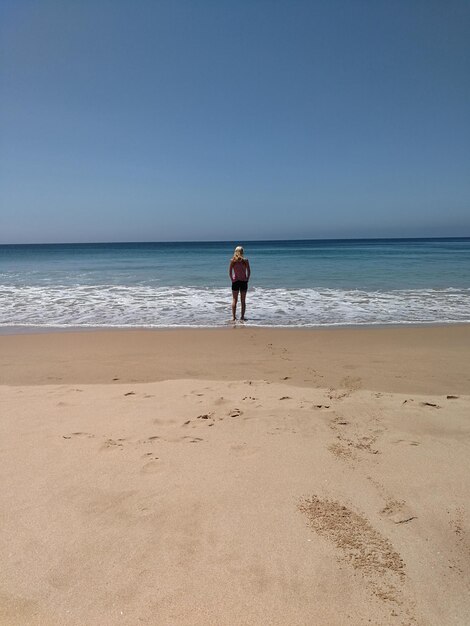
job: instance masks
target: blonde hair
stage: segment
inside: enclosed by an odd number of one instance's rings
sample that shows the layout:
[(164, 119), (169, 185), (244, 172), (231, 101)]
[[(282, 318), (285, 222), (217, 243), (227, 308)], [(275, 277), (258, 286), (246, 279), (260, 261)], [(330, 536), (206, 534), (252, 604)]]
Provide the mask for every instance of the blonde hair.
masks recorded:
[(233, 262), (237, 262), (240, 261), (245, 262), (246, 260), (244, 257), (244, 250), (242, 246), (237, 246), (234, 251), (234, 253), (232, 259)]

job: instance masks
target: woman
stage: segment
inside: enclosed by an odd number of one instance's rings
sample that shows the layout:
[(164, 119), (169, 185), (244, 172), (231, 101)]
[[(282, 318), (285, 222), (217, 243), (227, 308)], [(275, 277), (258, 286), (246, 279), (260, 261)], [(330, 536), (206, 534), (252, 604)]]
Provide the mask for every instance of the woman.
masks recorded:
[(232, 283), (232, 317), (234, 322), (236, 319), (236, 310), (239, 291), (241, 295), (241, 321), (245, 321), (246, 294), (251, 271), (248, 259), (244, 258), (244, 252), (243, 247), (237, 246), (235, 250), (229, 266), (229, 273)]

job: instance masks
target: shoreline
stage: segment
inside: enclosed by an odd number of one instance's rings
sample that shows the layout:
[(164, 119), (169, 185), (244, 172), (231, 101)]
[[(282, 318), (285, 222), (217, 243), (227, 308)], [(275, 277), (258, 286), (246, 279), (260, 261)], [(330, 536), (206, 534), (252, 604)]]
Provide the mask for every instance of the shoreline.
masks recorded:
[(304, 331), (353, 330), (363, 330), (405, 328), (427, 328), (457, 326), (470, 326), (470, 320), (458, 321), (431, 321), (382, 323), (346, 324), (337, 323), (314, 325), (296, 325), (292, 324), (278, 325), (252, 325), (243, 323), (238, 320), (234, 323), (230, 320), (225, 325), (215, 326), (209, 325), (137, 326), (48, 326), (18, 325), (0, 326), (0, 336), (20, 335), (27, 334), (31, 335), (38, 334), (113, 332), (129, 332), (138, 331), (142, 332), (193, 331), (207, 330), (220, 331), (231, 330), (235, 327), (253, 330), (281, 330)]

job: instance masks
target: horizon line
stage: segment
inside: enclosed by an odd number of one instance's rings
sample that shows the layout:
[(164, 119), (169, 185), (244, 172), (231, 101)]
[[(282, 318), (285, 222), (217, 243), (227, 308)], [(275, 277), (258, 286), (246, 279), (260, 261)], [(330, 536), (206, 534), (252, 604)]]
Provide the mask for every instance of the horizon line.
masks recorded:
[[(46, 245), (50, 246), (55, 245), (59, 246), (72, 245), (117, 245), (140, 244), (176, 244), (227, 243), (231, 244), (238, 241), (243, 241), (238, 239), (215, 239), (213, 240), (146, 240), (98, 241), (94, 242), (86, 241), (48, 242), (10, 243), (0, 243), (0, 246), (39, 246)], [(470, 235), (463, 236), (421, 237), (353, 237), (311, 238), (267, 239), (244, 239), (244, 243), (270, 243), (293, 242), (321, 242), (344, 241), (410, 241), (433, 240), (461, 240), (470, 239)]]

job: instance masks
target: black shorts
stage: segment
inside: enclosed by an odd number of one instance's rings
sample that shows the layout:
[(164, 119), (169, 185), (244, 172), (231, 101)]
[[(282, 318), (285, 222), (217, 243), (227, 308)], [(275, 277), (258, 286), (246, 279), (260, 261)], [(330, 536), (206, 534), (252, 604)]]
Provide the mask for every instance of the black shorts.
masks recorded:
[(236, 292), (240, 291), (242, 292), (246, 292), (248, 287), (248, 281), (243, 281), (239, 280), (237, 281), (233, 281), (232, 284), (232, 291)]

